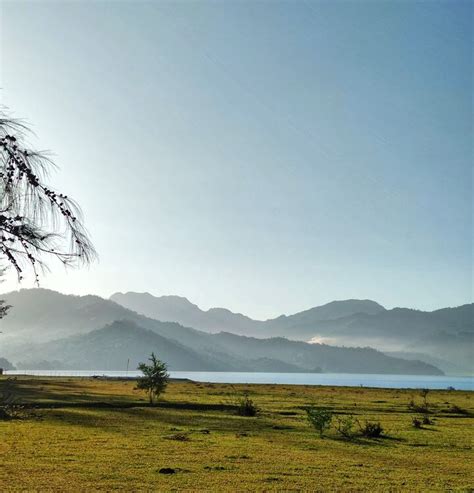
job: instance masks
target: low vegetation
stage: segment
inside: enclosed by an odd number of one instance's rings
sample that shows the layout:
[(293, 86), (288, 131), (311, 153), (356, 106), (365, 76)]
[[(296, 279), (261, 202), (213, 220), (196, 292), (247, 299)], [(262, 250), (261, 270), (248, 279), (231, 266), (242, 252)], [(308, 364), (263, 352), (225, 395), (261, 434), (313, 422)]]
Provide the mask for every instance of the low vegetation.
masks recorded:
[(256, 405), (252, 400), (246, 392), (242, 397), (238, 399), (237, 404), (237, 413), (241, 416), (252, 417), (256, 416), (259, 411), (258, 407)]
[(366, 421), (361, 427), (360, 425), (361, 435), (368, 438), (379, 438), (383, 436), (384, 434), (384, 430), (380, 422), (374, 422)]
[(318, 431), (320, 437), (323, 438), (324, 432), (330, 428), (333, 417), (333, 413), (327, 409), (320, 409), (316, 407), (312, 406), (306, 409), (306, 411), (308, 420), (313, 427)]
[(15, 391), (15, 379), (11, 378), (4, 379), (0, 388), (0, 420), (6, 420), (17, 419), (22, 416), (23, 407), (19, 404), (18, 399), (17, 393)]
[[(233, 491), (291, 490), (318, 491), (350, 490), (383, 491), (468, 491), (472, 486), (473, 401), (471, 392), (458, 391), (431, 391), (429, 395), (430, 423), (415, 430), (411, 421), (414, 414), (405, 405), (415, 392), (406, 390), (279, 385), (233, 385), (170, 381), (165, 394), (152, 406), (133, 380), (77, 378), (46, 378), (20, 377), (13, 382), (15, 397), (26, 414), (23, 419), (0, 420), (0, 453), (3, 461), (0, 470), (0, 491), (159, 491), (182, 490)], [(331, 412), (331, 426), (323, 428), (323, 440), (309, 423), (307, 410), (312, 408)], [(255, 416), (239, 415), (237, 402), (229, 403), (229, 393), (246, 397), (260, 408)], [(12, 383), (4, 377), (0, 381), (0, 391)], [(455, 407), (464, 413), (450, 412)]]

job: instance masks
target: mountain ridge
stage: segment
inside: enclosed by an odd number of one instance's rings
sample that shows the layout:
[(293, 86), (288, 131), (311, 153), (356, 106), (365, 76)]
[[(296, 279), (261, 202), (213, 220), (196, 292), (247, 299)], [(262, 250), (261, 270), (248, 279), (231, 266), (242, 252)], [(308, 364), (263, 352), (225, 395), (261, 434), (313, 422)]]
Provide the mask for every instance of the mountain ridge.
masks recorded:
[[(320, 306), (316, 306), (290, 315), (283, 314), (272, 319), (262, 320), (253, 319), (245, 314), (233, 312), (227, 308), (219, 307), (212, 307), (207, 310), (203, 310), (186, 298), (173, 295), (166, 295), (157, 297), (148, 293), (130, 292), (125, 293), (117, 292), (108, 298), (123, 306), (132, 310), (162, 321), (175, 321), (199, 329), (208, 331), (233, 330), (247, 331), (272, 326), (283, 328), (299, 320), (312, 317), (318, 320), (325, 320), (340, 317), (344, 315), (358, 313), (377, 313), (386, 309), (373, 300), (361, 299), (336, 300)], [(169, 306), (166, 302), (170, 299), (181, 302), (180, 306)]]
[[(139, 314), (112, 301), (92, 296), (78, 297), (40, 289), (13, 292), (0, 296), (13, 306), (10, 314), (0, 321), (5, 336), (2, 347), (3, 356), (14, 362), (21, 361), (28, 363), (32, 356), (39, 361), (60, 361), (63, 353), (72, 361), (63, 361), (67, 367), (82, 353), (82, 364), (93, 364), (87, 357), (97, 349), (97, 363), (105, 362), (111, 350), (117, 354), (112, 361), (122, 369), (128, 355), (134, 347), (136, 357), (143, 352), (142, 361), (155, 346), (159, 355), (164, 350), (163, 358), (171, 361), (175, 369), (189, 369), (191, 362), (193, 368), (210, 370), (243, 371), (316, 371), (344, 372), (442, 374), (435, 366), (419, 361), (414, 363), (407, 360), (387, 356), (377, 350), (357, 347), (347, 348), (293, 341), (283, 338), (259, 339), (223, 332), (212, 334), (173, 322), (162, 322)], [(113, 323), (118, 324), (112, 334), (107, 327)], [(116, 328), (123, 324), (128, 328), (122, 333)], [(160, 335), (163, 339), (152, 336), (151, 332)], [(178, 357), (187, 353), (188, 358)]]
[[(388, 309), (374, 301), (353, 299), (335, 301), (290, 315), (284, 315), (264, 321), (251, 319), (241, 314), (236, 314), (225, 309), (220, 309), (218, 317), (209, 317), (210, 312), (201, 310), (197, 306), (197, 319), (188, 314), (187, 320), (180, 319), (180, 313), (167, 313), (171, 319), (210, 332), (228, 331), (240, 335), (263, 338), (282, 336), (292, 340), (315, 341), (324, 341), (334, 345), (367, 345), (385, 352), (397, 352), (425, 353), (429, 356), (441, 360), (448, 360), (447, 369), (453, 366), (459, 366), (469, 373), (474, 373), (472, 361), (474, 356), (474, 304), (467, 304), (428, 311), (399, 307)], [(111, 298), (126, 307), (158, 319), (163, 315), (160, 309), (164, 299), (150, 294), (145, 303), (140, 298), (140, 293), (114, 294)]]

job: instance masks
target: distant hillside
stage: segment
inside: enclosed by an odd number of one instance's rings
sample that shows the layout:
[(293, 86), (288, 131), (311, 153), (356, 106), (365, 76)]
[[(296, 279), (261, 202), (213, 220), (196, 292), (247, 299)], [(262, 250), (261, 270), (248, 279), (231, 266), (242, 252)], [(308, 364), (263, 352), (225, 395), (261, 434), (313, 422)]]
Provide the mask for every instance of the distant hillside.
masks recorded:
[(4, 370), (14, 370), (16, 369), (14, 365), (11, 362), (4, 358), (0, 357), (0, 368)]
[(279, 331), (283, 330), (288, 331), (285, 335), (294, 337), (299, 333), (298, 328), (309, 326), (317, 322), (329, 320), (336, 320), (342, 318), (361, 314), (366, 315), (373, 315), (382, 313), (386, 311), (384, 307), (374, 301), (368, 300), (344, 300), (340, 301), (334, 301), (324, 305), (316, 307), (288, 316), (283, 315), (275, 319), (266, 321), (265, 326), (266, 331)]
[(223, 369), (220, 363), (174, 341), (166, 338), (152, 331), (139, 327), (133, 321), (114, 321), (105, 327), (91, 332), (43, 344), (36, 347), (35, 354), (39, 352), (44, 359), (64, 361), (72, 368), (96, 370), (111, 370), (126, 369), (128, 359), (130, 360), (131, 368), (135, 369), (140, 361), (144, 361), (153, 349), (159, 354), (164, 356), (171, 369), (184, 369), (192, 371), (211, 370)]
[(336, 320), (322, 321), (316, 324), (301, 326), (296, 329), (304, 339), (312, 333), (321, 336), (326, 337), (334, 343), (352, 345), (357, 343), (369, 345), (386, 350), (425, 353), (435, 358), (447, 360), (447, 368), (452, 364), (462, 372), (473, 373), (474, 345), (474, 304), (429, 312), (425, 312), (401, 308), (397, 308), (372, 315), (358, 314)]
[(155, 297), (148, 293), (139, 293), (129, 292), (124, 294), (120, 293), (116, 293), (110, 297), (111, 300), (129, 309), (154, 319), (162, 321), (170, 321), (177, 322), (183, 325), (211, 332), (218, 332), (224, 330), (228, 330), (237, 333), (245, 333), (263, 325), (263, 322), (253, 320), (241, 314), (234, 313), (224, 308), (212, 308), (207, 311), (201, 310), (197, 305), (193, 304), (186, 298), (175, 296), (167, 296)]
[(111, 301), (92, 295), (82, 296), (64, 295), (55, 291), (44, 289), (22, 289), (20, 290), (0, 295), (11, 307), (7, 317), (0, 320), (0, 329), (3, 333), (2, 338), (5, 343), (11, 339), (28, 338), (37, 341), (43, 341), (89, 331), (96, 328), (102, 327), (109, 322), (127, 317), (131, 311)]
[(60, 366), (75, 369), (100, 370), (125, 370), (128, 360), (132, 370), (153, 351), (168, 364), (171, 370), (200, 371), (233, 371), (318, 372), (425, 374), (443, 374), (436, 367), (419, 361), (409, 361), (390, 357), (369, 348), (339, 348), (322, 345), (311, 345), (303, 342), (289, 341), (283, 338), (265, 339), (258, 339), (226, 333), (208, 335), (207, 350), (204, 346), (191, 348), (174, 340), (165, 338), (153, 331), (137, 326), (134, 322), (122, 320), (85, 334), (26, 347), (22, 359), (24, 365), (32, 367), (28, 360), (28, 354), (34, 354), (36, 358), (40, 357), (43, 365), (49, 361), (59, 362)]
[(140, 327), (133, 322), (124, 320), (114, 322), (101, 329), (95, 330), (89, 333), (48, 342), (36, 346), (34, 353), (39, 354), (47, 361), (58, 361), (72, 369), (103, 370), (125, 370), (129, 362), (129, 369), (136, 369), (139, 362), (144, 361), (152, 350), (167, 363), (170, 370), (196, 371), (257, 371), (298, 372), (305, 371), (303, 368), (271, 358), (243, 358), (236, 355), (224, 354), (218, 351), (213, 352), (197, 351), (178, 342), (164, 337), (151, 330)]
[(226, 333), (212, 334), (186, 327), (174, 322), (162, 322), (138, 314), (111, 301), (92, 296), (68, 296), (48, 290), (34, 289), (1, 295), (12, 306), (12, 314), (0, 321), (1, 329), (6, 336), (2, 345), (2, 355), (15, 362), (21, 361), (29, 365), (34, 361), (39, 361), (44, 366), (56, 360), (69, 369), (79, 364), (78, 369), (112, 369), (123, 370), (129, 358), (132, 365), (144, 359), (153, 350), (174, 369), (189, 370), (263, 371), (310, 371), (418, 374), (441, 374), (440, 369), (420, 361), (411, 361), (390, 357), (370, 348), (345, 348), (291, 341), (283, 338), (257, 339)]
[(163, 321), (174, 321), (184, 325), (210, 332), (228, 331), (237, 334), (258, 337), (281, 335), (288, 337), (293, 337), (291, 329), (321, 321), (335, 319), (361, 313), (366, 314), (375, 314), (386, 310), (382, 306), (372, 300), (352, 300), (336, 301), (289, 316), (282, 315), (277, 318), (264, 321), (254, 320), (244, 315), (232, 312), (224, 308), (214, 308), (204, 311), (184, 298), (175, 296), (167, 296), (155, 297), (148, 293), (115, 293), (110, 299), (127, 308), (152, 318)]
[(347, 348), (335, 347), (322, 344), (309, 344), (304, 342), (292, 341), (282, 338), (260, 339), (234, 335), (229, 333), (221, 333), (211, 336), (218, 341), (220, 346), (233, 353), (244, 354), (249, 358), (263, 355), (267, 357), (277, 359), (309, 369), (314, 369), (316, 365), (325, 372), (348, 373), (416, 374), (425, 374), (440, 375), (444, 373), (434, 366), (420, 361), (409, 361), (388, 356), (371, 348)]
[[(284, 315), (265, 321), (257, 321), (240, 314), (236, 314), (224, 309), (201, 310), (187, 300), (180, 298), (179, 306), (189, 305), (194, 308), (186, 313), (188, 324), (209, 332), (224, 331), (260, 338), (283, 337), (294, 340), (309, 341), (325, 341), (332, 345), (369, 346), (385, 351), (397, 351), (413, 353), (425, 353), (430, 359), (446, 360), (445, 369), (458, 368), (457, 372), (474, 373), (473, 363), (474, 357), (474, 304), (470, 304), (428, 312), (404, 308), (387, 309), (372, 300), (352, 300), (336, 301), (289, 316)], [(182, 312), (169, 310), (168, 297), (154, 297), (149, 294), (128, 293), (112, 295), (112, 298), (122, 305), (154, 318), (182, 321)]]

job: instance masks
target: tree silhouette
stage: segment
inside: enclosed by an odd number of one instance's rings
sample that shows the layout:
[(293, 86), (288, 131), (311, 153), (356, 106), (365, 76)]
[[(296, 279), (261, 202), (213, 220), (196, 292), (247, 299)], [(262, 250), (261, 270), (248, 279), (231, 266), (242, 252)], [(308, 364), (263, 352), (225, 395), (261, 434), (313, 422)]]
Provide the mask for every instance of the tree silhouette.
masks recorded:
[(56, 258), (67, 266), (90, 263), (96, 256), (95, 250), (83, 226), (80, 208), (73, 200), (47, 186), (45, 182), (49, 169), (56, 167), (46, 153), (30, 149), (26, 143), (26, 136), (31, 132), (24, 124), (9, 117), (4, 110), (0, 108), (0, 257), (16, 270), (19, 280), (23, 280), (23, 274), (26, 267), (32, 268), (37, 284), (39, 280), (39, 271), (47, 268), (47, 258)]

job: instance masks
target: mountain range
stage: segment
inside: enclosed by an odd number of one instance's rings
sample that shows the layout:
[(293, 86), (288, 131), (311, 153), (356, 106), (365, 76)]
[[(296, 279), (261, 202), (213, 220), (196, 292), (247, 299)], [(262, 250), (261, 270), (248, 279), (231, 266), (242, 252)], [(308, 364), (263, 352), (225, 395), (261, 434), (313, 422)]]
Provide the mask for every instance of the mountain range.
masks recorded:
[(468, 304), (453, 308), (445, 308), (429, 312), (404, 308), (387, 309), (372, 300), (352, 300), (336, 301), (288, 316), (284, 315), (265, 321), (254, 320), (244, 315), (220, 308), (214, 308), (204, 312), (185, 298), (174, 296), (155, 297), (147, 293), (139, 293), (129, 292), (112, 294), (111, 299), (128, 308), (160, 320), (171, 320), (198, 328), (210, 332), (225, 330), (236, 334), (262, 338), (279, 336), (294, 340), (324, 342), (335, 345), (370, 346), (392, 354), (416, 355), (430, 362), (436, 361), (447, 372), (473, 373), (474, 311), (474, 304)]
[(354, 300), (334, 301), (325, 305), (312, 308), (290, 316), (282, 315), (274, 319), (263, 321), (256, 320), (239, 313), (234, 313), (224, 308), (214, 308), (204, 311), (184, 297), (174, 296), (166, 296), (156, 297), (148, 293), (127, 292), (129, 293), (114, 293), (110, 299), (125, 307), (153, 318), (164, 321), (175, 321), (184, 325), (210, 332), (228, 331), (238, 334), (258, 337), (281, 336), (299, 339), (312, 334), (311, 326), (316, 322), (336, 319), (361, 313), (369, 315), (376, 314), (385, 311), (384, 307), (371, 300)]
[[(390, 356), (369, 347), (337, 347), (326, 344), (310, 344), (292, 335), (291, 339), (279, 336), (285, 328), (310, 325), (312, 319), (338, 320), (358, 315), (364, 308), (366, 316), (376, 316), (386, 310), (375, 302), (352, 300), (330, 304), (288, 317), (280, 317), (272, 321), (253, 321), (248, 317), (221, 309), (204, 312), (188, 302), (176, 297), (155, 298), (145, 295), (146, 299), (167, 310), (166, 315), (145, 313), (144, 306), (131, 309), (116, 302), (126, 303), (122, 296), (115, 295), (109, 300), (94, 296), (73, 296), (43, 289), (25, 289), (0, 296), (12, 307), (9, 314), (0, 321), (0, 329), (3, 333), (0, 354), (24, 369), (55, 364), (69, 369), (114, 370), (125, 370), (128, 363), (133, 370), (140, 361), (144, 361), (153, 349), (173, 370), (315, 372), (428, 374), (443, 374), (435, 365), (423, 361)], [(209, 312), (215, 324), (211, 329), (201, 330), (187, 326), (192, 322), (201, 328), (206, 327), (190, 319), (192, 313), (197, 314), (204, 325)], [(275, 333), (271, 335), (269, 322), (275, 323)], [(233, 320), (235, 325), (227, 324), (226, 320)], [(248, 331), (246, 335), (231, 332)], [(258, 328), (264, 333), (253, 334)], [(179, 321), (166, 321), (172, 317)]]

